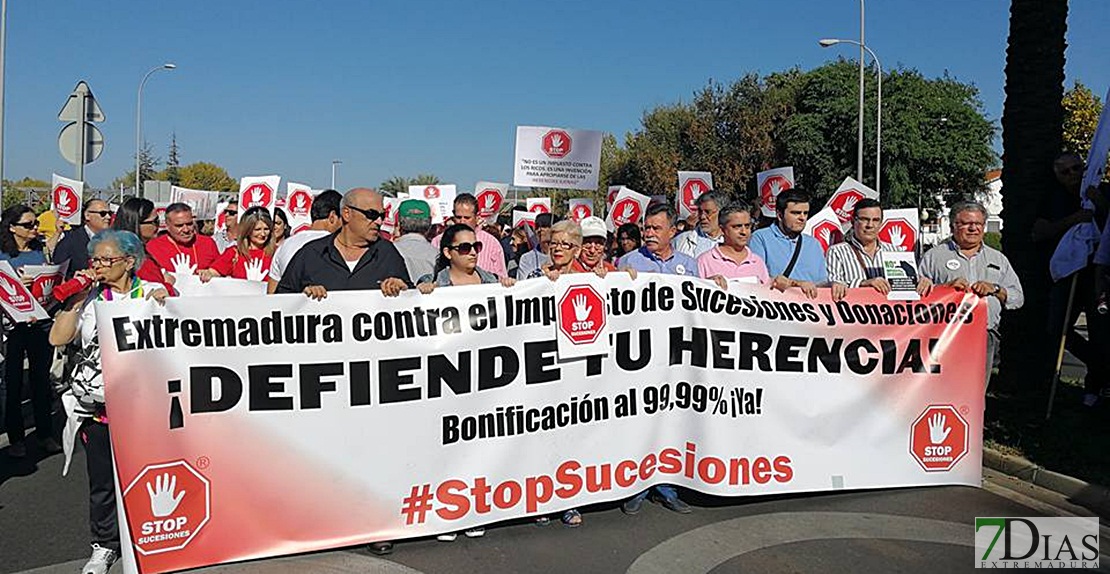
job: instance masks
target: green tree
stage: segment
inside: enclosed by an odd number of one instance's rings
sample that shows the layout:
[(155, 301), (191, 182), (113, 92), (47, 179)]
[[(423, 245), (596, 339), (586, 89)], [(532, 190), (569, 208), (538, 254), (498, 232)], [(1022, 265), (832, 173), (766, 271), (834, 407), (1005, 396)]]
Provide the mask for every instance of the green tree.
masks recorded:
[[(154, 155), (153, 147), (145, 141), (139, 153), (140, 190), (144, 181), (155, 180), (159, 177), (157, 167), (161, 162), (161, 158)], [(113, 180), (110, 186), (113, 190), (126, 189), (134, 189), (135, 185), (135, 172), (133, 169)]]
[(407, 193), (410, 182), (406, 177), (395, 176), (380, 184), (379, 189), (382, 192), (395, 197), (402, 193)]
[(238, 192), (239, 184), (237, 180), (229, 176), (225, 169), (213, 163), (205, 162), (196, 162), (179, 168), (179, 185), (187, 188), (211, 191), (226, 192)]
[(1099, 99), (1088, 87), (1077, 81), (1072, 88), (1065, 92), (1062, 103), (1064, 112), (1063, 131), (1063, 150), (1076, 153), (1085, 159), (1089, 152), (1091, 142), (1098, 124), (1103, 107), (1103, 103)]
[(171, 134), (171, 141), (168, 153), (165, 169), (158, 176), (163, 180), (168, 181), (175, 185), (180, 185), (181, 181), (180, 174), (180, 167), (179, 148), (176, 142), (176, 133)]
[(437, 185), (441, 183), (441, 181), (439, 177), (433, 174), (419, 174), (411, 180), (410, 185)]
[(1050, 379), (1055, 346), (1036, 334), (1046, 333), (1050, 281), (1047, 271), (1051, 250), (1046, 246), (1033, 244), (1030, 232), (1043, 198), (1057, 189), (1051, 166), (1063, 146), (1063, 90), (1068, 6), (1065, 1), (1011, 0), (1006, 67), (1005, 100), (1002, 118), (1003, 166), (1003, 212), (1005, 223), (1002, 235), (1002, 247), (1017, 274), (1021, 278), (1026, 299), (1021, 310), (1007, 315), (1002, 325), (1002, 379), (1024, 390), (1044, 389)]

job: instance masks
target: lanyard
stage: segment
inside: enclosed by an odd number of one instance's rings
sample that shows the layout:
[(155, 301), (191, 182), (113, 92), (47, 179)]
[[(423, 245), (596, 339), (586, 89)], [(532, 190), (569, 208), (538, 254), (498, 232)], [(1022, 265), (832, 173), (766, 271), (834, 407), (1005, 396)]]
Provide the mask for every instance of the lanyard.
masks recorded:
[[(135, 277), (132, 282), (132, 286), (127, 294), (128, 298), (134, 299), (137, 298), (142, 298), (143, 294), (143, 290), (139, 278)], [(114, 299), (114, 295), (110, 287), (102, 290), (98, 297), (99, 300), (107, 301), (111, 301)]]

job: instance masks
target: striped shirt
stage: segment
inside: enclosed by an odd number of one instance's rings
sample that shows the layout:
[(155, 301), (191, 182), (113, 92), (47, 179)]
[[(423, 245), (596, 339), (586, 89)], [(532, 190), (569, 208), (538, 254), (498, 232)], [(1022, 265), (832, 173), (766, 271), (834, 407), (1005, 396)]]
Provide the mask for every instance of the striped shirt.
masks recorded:
[(879, 248), (873, 256), (869, 256), (853, 234), (849, 234), (848, 238), (843, 242), (830, 246), (826, 254), (826, 266), (830, 282), (845, 284), (851, 288), (859, 287), (861, 283), (869, 279), (883, 276), (882, 263), (882, 253), (898, 251), (895, 246), (878, 241)]

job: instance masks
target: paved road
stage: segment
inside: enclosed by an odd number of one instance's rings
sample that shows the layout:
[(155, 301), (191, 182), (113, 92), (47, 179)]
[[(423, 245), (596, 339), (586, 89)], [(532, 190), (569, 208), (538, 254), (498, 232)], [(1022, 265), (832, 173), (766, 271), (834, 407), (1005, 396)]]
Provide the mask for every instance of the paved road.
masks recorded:
[[(651, 504), (635, 517), (624, 516), (614, 504), (588, 509), (584, 527), (572, 530), (556, 524), (542, 528), (523, 522), (491, 528), (485, 538), (442, 543), (429, 539), (398, 543), (396, 553), (386, 559), (375, 557), (358, 548), (206, 569), (200, 571), (225, 574), (332, 572), (430, 573), (453, 572), (509, 573), (528, 572), (627, 572), (633, 574), (724, 572), (960, 572), (973, 569), (973, 517), (978, 516), (1033, 516), (1086, 512), (1047, 492), (1028, 488), (989, 472), (985, 488), (953, 487), (902, 489), (734, 499), (707, 498), (691, 493), (687, 498), (697, 506), (693, 515), (677, 515)], [(40, 574), (76, 573), (87, 555), (86, 497), (83, 453), (77, 454), (69, 477), (60, 477), (62, 456), (15, 464), (0, 452), (0, 574), (32, 570)], [(1103, 536), (1105, 549), (1110, 538)]]

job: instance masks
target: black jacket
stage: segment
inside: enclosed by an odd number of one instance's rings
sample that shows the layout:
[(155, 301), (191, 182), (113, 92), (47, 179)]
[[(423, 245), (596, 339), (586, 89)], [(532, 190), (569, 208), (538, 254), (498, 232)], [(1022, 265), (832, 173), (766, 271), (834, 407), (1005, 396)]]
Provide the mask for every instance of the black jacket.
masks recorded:
[(91, 238), (86, 227), (82, 226), (69, 231), (56, 246), (51, 259), (56, 265), (68, 260), (70, 262), (66, 272), (66, 279), (72, 278), (76, 271), (89, 268), (88, 245)]
[(371, 244), (356, 265), (353, 271), (349, 269), (342, 256), (334, 245), (338, 232), (312, 241), (303, 246), (291, 260), (278, 285), (276, 293), (300, 293), (309, 285), (320, 285), (329, 291), (356, 290), (379, 290), (383, 280), (392, 277), (400, 279), (408, 286), (412, 286), (404, 259), (391, 242), (380, 239)]

